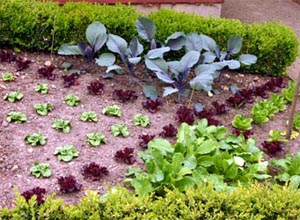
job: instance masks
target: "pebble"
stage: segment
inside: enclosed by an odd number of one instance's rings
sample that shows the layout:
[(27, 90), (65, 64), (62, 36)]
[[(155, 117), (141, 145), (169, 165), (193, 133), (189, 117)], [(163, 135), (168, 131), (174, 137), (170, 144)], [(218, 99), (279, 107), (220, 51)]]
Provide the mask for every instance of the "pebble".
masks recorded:
[(32, 147), (31, 149), (30, 147), (28, 150), (29, 153), (32, 153), (33, 151)]
[(229, 87), (227, 86), (222, 86), (222, 89), (225, 91), (229, 91)]
[(44, 65), (49, 67), (50, 66), (52, 65), (52, 62), (50, 61), (45, 61)]
[(14, 165), (11, 169), (11, 171), (15, 171), (19, 168), (18, 165)]

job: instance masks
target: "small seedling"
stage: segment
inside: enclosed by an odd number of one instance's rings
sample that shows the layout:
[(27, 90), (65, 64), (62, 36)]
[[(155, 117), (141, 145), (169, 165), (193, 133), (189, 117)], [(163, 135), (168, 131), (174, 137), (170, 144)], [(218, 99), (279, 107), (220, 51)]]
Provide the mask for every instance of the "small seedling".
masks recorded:
[(27, 121), (27, 117), (24, 113), (20, 112), (12, 111), (10, 112), (9, 112), (6, 119), (7, 119), (7, 122), (10, 122), (8, 123), (13, 122), (22, 123)]
[(92, 146), (96, 147), (100, 145), (101, 143), (106, 144), (107, 142), (107, 140), (104, 134), (100, 132), (92, 132), (94, 133), (90, 133), (86, 135), (86, 139), (87, 143), (88, 143)]
[(50, 103), (46, 103), (42, 104), (40, 103), (38, 103), (34, 105), (34, 108), (39, 115), (43, 116), (47, 115), (51, 110), (52, 112), (52, 107)]
[(15, 79), (13, 74), (8, 72), (3, 74), (2, 75), (2, 81), (7, 82), (15, 81), (13, 80)]
[(111, 134), (116, 137), (117, 136), (122, 135), (124, 137), (128, 137), (130, 134), (127, 126), (123, 124), (115, 124), (111, 126)]
[(47, 139), (42, 133), (38, 132), (39, 133), (35, 133), (28, 135), (26, 135), (24, 139), (25, 143), (30, 145), (34, 147), (35, 146), (42, 145), (42, 146), (46, 144)]
[(65, 99), (66, 104), (71, 107), (74, 107), (78, 105), (80, 101), (79, 97), (75, 95), (71, 94), (70, 94), (66, 96)]
[(93, 111), (86, 111), (88, 112), (83, 112), (81, 115), (80, 120), (84, 122), (97, 122), (98, 120), (97, 114)]
[(108, 115), (112, 116), (121, 117), (121, 108), (117, 105), (111, 105), (109, 106), (105, 106), (107, 107), (103, 108), (102, 112), (104, 115)]
[(300, 131), (300, 113), (296, 113), (294, 116), (293, 123), (293, 128), (298, 131)]
[(31, 167), (30, 172), (31, 174), (37, 178), (42, 177), (50, 177), (52, 173), (51, 174), (50, 165), (47, 163), (43, 163), (35, 162), (33, 167)]
[(8, 93), (4, 96), (4, 100), (8, 100), (6, 101), (13, 103), (17, 101), (19, 101), (25, 96), (19, 91), (14, 91), (9, 93)]
[(75, 147), (72, 145), (63, 145), (65, 146), (56, 147), (54, 154), (55, 155), (57, 156), (58, 160), (66, 162), (69, 162), (74, 158), (79, 156), (79, 154)]
[(133, 121), (135, 126), (139, 126), (146, 127), (149, 125), (150, 125), (150, 121), (149, 117), (145, 116), (141, 114), (138, 114), (134, 116), (134, 120)]
[(47, 94), (48, 92), (48, 84), (42, 83), (41, 83), (37, 85), (36, 84), (35, 91), (40, 93), (43, 94)]
[(69, 133), (71, 128), (71, 125), (69, 120), (57, 119), (55, 119), (53, 123), (52, 128), (57, 129), (55, 130), (62, 131), (64, 133)]

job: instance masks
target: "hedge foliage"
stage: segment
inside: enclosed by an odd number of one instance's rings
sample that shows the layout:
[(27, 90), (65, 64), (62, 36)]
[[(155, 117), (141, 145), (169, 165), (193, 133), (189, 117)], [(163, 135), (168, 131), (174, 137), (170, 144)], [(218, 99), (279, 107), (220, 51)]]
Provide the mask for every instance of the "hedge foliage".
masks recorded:
[(214, 190), (212, 186), (201, 186), (195, 190), (189, 190), (185, 193), (181, 193), (177, 191), (168, 191), (165, 197), (157, 197), (151, 196), (137, 197), (129, 191), (121, 187), (112, 189), (107, 197), (100, 197), (98, 193), (93, 191), (88, 191), (87, 196), (82, 199), (77, 205), (65, 205), (61, 199), (54, 199), (54, 196), (49, 196), (43, 204), (37, 205), (35, 199), (31, 199), (28, 203), (24, 198), (17, 194), (15, 202), (16, 207), (11, 209), (0, 209), (0, 219), (27, 220), (31, 219), (40, 220), (48, 220), (52, 219), (67, 220), (83, 220), (87, 219), (92, 220), (119, 220), (138, 220), (175, 219), (185, 220), (218, 219), (259, 220), (279, 220), (300, 219), (300, 191), (277, 185), (270, 187), (266, 185), (264, 186), (254, 184), (249, 188), (239, 187), (231, 192), (221, 191)]
[[(53, 34), (55, 34), (53, 49), (56, 50), (64, 43), (76, 43), (85, 39), (84, 37), (86, 26), (96, 20), (103, 22), (110, 33), (118, 34), (128, 40), (137, 34), (135, 27), (135, 19), (141, 15), (133, 7), (121, 5), (113, 6), (85, 3), (68, 3), (61, 7), (57, 3), (32, 0), (0, 0), (0, 47), (9, 47), (28, 50), (40, 50), (49, 51), (51, 48)], [(151, 14), (150, 17), (156, 24), (158, 28), (157, 39), (165, 40), (165, 38), (176, 31), (184, 31), (185, 33), (196, 32), (208, 35), (214, 38), (221, 47), (226, 47), (226, 40), (233, 35), (240, 35), (245, 39), (241, 53), (249, 53), (257, 55), (258, 61), (256, 64), (249, 67), (243, 67), (243, 70), (249, 72), (275, 76), (283, 74), (288, 66), (294, 61), (297, 55), (297, 38), (293, 31), (289, 28), (283, 25), (276, 23), (254, 24), (243, 24), (238, 20), (218, 18), (204, 18), (200, 16), (181, 13), (170, 10), (160, 10)]]

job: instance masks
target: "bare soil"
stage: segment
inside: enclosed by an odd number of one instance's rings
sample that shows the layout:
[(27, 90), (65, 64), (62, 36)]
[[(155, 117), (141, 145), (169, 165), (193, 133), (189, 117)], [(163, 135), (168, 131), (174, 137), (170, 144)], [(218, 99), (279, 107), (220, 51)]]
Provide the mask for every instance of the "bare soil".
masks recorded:
[[(17, 77), (14, 82), (7, 83), (1, 82), (0, 87), (0, 97), (11, 91), (21, 91), (25, 96), (20, 102), (12, 103), (0, 99), (1, 110), (0, 115), (0, 168), (1, 172), (0, 193), (0, 206), (11, 207), (14, 196), (13, 187), (16, 186), (20, 192), (39, 186), (45, 188), (48, 194), (55, 193), (69, 203), (74, 203), (83, 196), (86, 189), (94, 189), (101, 193), (105, 192), (107, 184), (111, 186), (121, 184), (124, 179), (124, 175), (129, 165), (114, 161), (114, 154), (125, 147), (131, 147), (135, 149), (135, 153), (142, 150), (139, 144), (138, 136), (142, 134), (153, 134), (157, 136), (162, 131), (162, 127), (171, 123), (176, 126), (180, 125), (175, 118), (176, 111), (180, 105), (175, 102), (175, 95), (163, 99), (164, 104), (161, 110), (154, 114), (150, 113), (142, 107), (142, 102), (146, 100), (139, 85), (128, 87), (128, 75), (117, 76), (115, 80), (102, 80), (105, 84), (105, 90), (103, 95), (95, 96), (88, 94), (87, 87), (92, 80), (99, 79), (105, 70), (95, 65), (78, 79), (80, 85), (64, 89), (62, 76), (65, 72), (56, 68), (55, 73), (57, 77), (55, 81), (51, 81), (42, 78), (38, 78), (37, 69), (50, 59), (49, 55), (33, 53), (25, 53), (21, 55), (33, 61), (29, 68), (21, 72), (15, 72), (15, 63), (0, 63), (0, 72), (12, 72)], [(223, 93), (210, 97), (203, 91), (195, 92), (192, 103), (200, 102), (205, 106), (210, 107), (212, 101), (222, 102), (233, 94), (227, 89), (234, 83), (241, 88), (246, 88), (266, 82), (270, 78), (255, 75), (232, 72), (224, 72), (220, 82), (215, 83), (215, 88)], [(270, 122), (263, 126), (254, 126), (254, 135), (258, 141), (258, 145), (267, 138), (270, 129), (286, 129), (286, 121), (288, 117), (288, 110), (278, 115)], [(91, 162), (95, 162), (108, 168), (110, 174), (99, 181), (86, 181), (80, 173), (82, 167)], [(57, 181), (58, 176), (74, 175), (79, 183), (83, 185), (83, 189), (79, 193), (64, 194), (60, 193)], [(55, 147), (70, 144), (75, 146), (79, 152), (79, 157), (68, 163), (60, 161), (53, 155)], [(112, 94), (115, 89), (133, 89), (140, 95), (135, 102), (126, 104), (120, 103), (112, 98)], [(30, 175), (30, 169), (36, 161), (49, 163), (53, 174), (50, 178), (42, 178), (38, 179)], [(40, 130), (48, 138), (47, 145), (39, 147), (32, 147), (24, 143), (24, 137)], [(94, 131), (101, 131), (107, 136), (108, 143), (99, 147), (91, 147), (86, 143), (85, 135)], [(228, 112), (217, 119), (231, 131), (231, 122), (235, 114), (243, 113), (249, 116), (251, 105), (247, 104), (244, 108), (238, 110), (230, 108)], [(110, 126), (115, 123), (125, 123), (130, 128), (130, 138), (114, 137), (110, 134)], [(71, 133), (65, 134), (54, 130), (51, 126), (55, 118), (71, 120)], [(7, 113), (14, 110), (23, 112), (28, 116), (28, 121), (22, 124), (6, 122)], [(103, 107), (116, 103), (122, 110), (122, 118), (104, 116), (101, 112)], [(151, 123), (150, 127), (144, 128), (134, 126), (132, 120), (136, 113), (140, 113), (150, 117)], [(44, 103), (49, 102), (53, 107), (53, 111), (46, 116), (38, 116), (33, 107), (34, 103)], [(85, 61), (81, 58), (61, 57), (54, 57), (53, 63), (58, 66), (65, 61), (71, 62), (78, 67), (83, 66)], [(88, 123), (80, 121), (80, 116), (83, 111), (95, 111), (100, 119), (97, 123)], [(80, 97), (81, 101), (78, 107), (68, 107), (64, 101), (64, 97), (68, 94), (74, 94)], [(37, 83), (47, 83), (49, 87), (49, 93), (45, 95), (35, 92), (34, 88)], [(288, 145), (292, 152), (300, 148), (299, 141), (290, 141)], [(155, 80), (154, 85), (161, 88), (161, 84)], [(137, 72), (142, 75), (143, 68), (139, 67)], [(189, 101), (186, 97), (182, 104), (187, 105)], [(142, 161), (137, 160), (136, 165), (142, 165)], [(261, 100), (257, 97), (256, 101)]]

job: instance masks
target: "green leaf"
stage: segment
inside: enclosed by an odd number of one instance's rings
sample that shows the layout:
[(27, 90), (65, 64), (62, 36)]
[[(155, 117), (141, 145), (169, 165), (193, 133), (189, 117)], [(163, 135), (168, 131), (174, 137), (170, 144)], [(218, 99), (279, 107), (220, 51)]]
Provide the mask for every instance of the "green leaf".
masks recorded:
[(126, 52), (128, 45), (126, 41), (121, 37), (113, 34), (108, 34), (108, 39), (106, 43), (107, 46), (109, 50), (115, 53), (122, 55), (126, 54)]
[(148, 143), (148, 149), (155, 149), (159, 150), (162, 154), (162, 155), (166, 155), (168, 153), (173, 153), (174, 151), (174, 149), (171, 144), (167, 140), (159, 138), (156, 138), (152, 140)]
[(58, 54), (61, 55), (84, 55), (84, 54), (78, 45), (63, 44), (58, 50)]
[(146, 98), (148, 98), (152, 100), (156, 100), (158, 98), (158, 94), (156, 88), (153, 86), (149, 86), (149, 85), (147, 86), (143, 86), (143, 92)]
[(130, 134), (127, 126), (122, 124), (115, 124), (111, 126), (111, 133), (113, 136), (117, 136), (122, 135), (124, 137), (128, 137)]
[(114, 64), (116, 60), (116, 56), (115, 58), (114, 54), (110, 53), (103, 53), (98, 57), (100, 58), (96, 59), (96, 63), (100, 66), (106, 66), (106, 67), (110, 66)]
[(253, 120), (252, 118), (247, 118), (245, 115), (241, 114), (236, 114), (232, 122), (232, 126), (238, 129), (243, 131), (247, 130), (251, 130), (252, 128), (251, 124)]
[(88, 112), (83, 112), (81, 115), (80, 120), (84, 122), (98, 122), (98, 117), (96, 113), (97, 112), (91, 111), (86, 111)]
[(205, 141), (198, 146), (196, 146), (195, 153), (198, 154), (208, 154), (212, 152), (217, 148), (218, 144), (216, 141), (208, 139), (208, 140)]
[(153, 39), (156, 32), (156, 26), (149, 18), (145, 17), (141, 17), (136, 20), (136, 28), (138, 32), (138, 35), (143, 39), (149, 42)]
[(139, 175), (138, 178), (133, 179), (131, 182), (131, 183), (134, 188), (136, 193), (140, 196), (144, 196), (152, 192), (154, 189), (148, 177), (144, 174), (145, 175)]
[(91, 23), (86, 30), (86, 38), (87, 40), (94, 50), (94, 52), (96, 52), (102, 48), (105, 43), (107, 39), (106, 29), (104, 25), (100, 22), (96, 21), (92, 23)]
[(232, 54), (238, 54), (240, 51), (242, 47), (242, 38), (239, 36), (233, 36), (229, 38), (227, 42), (227, 51), (228, 51)]
[(101, 143), (106, 144), (107, 142), (107, 140), (104, 134), (100, 132), (93, 132), (91, 133), (90, 133), (86, 135), (86, 139), (87, 143), (88, 143), (92, 146), (96, 147), (100, 145)]
[(56, 155), (57, 156), (59, 160), (61, 160), (65, 162), (69, 162), (74, 158), (79, 156), (79, 154), (75, 147), (72, 145), (63, 145), (65, 146), (56, 147), (55, 150), (54, 155)]

